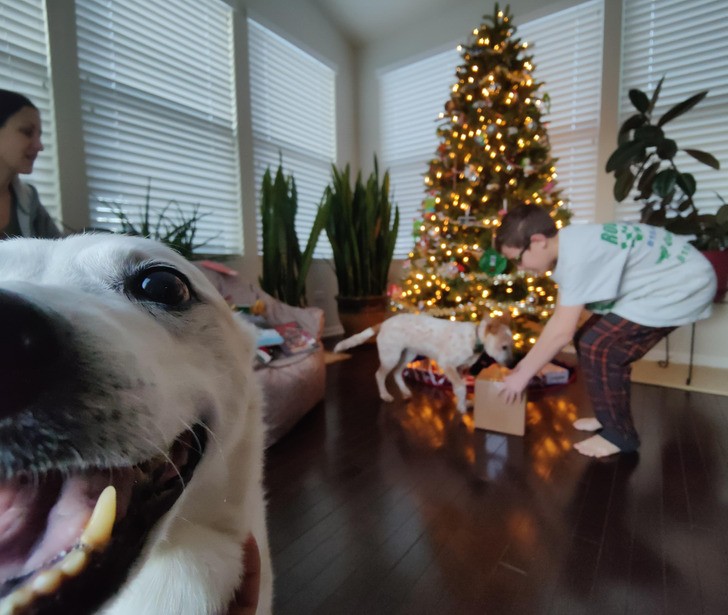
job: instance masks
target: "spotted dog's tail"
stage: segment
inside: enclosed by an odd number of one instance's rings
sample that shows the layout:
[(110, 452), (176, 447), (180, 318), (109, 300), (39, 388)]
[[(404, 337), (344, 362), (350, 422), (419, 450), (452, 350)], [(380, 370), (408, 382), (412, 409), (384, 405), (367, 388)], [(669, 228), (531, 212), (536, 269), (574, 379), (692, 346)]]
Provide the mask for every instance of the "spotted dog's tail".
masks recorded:
[(359, 345), (377, 334), (379, 330), (380, 324), (370, 327), (356, 334), (337, 343), (333, 350), (335, 352), (340, 352)]

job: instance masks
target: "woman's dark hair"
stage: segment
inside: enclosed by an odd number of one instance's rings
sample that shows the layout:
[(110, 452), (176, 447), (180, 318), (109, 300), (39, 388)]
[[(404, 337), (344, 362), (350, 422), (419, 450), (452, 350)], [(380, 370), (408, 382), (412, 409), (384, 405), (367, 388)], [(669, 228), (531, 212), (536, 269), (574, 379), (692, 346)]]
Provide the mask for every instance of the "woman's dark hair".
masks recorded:
[(38, 108), (25, 96), (13, 91), (0, 89), (0, 129), (4, 126), (7, 120), (21, 109), (25, 107)]
[(540, 206), (519, 204), (504, 215), (495, 237), (495, 248), (500, 252), (504, 246), (516, 248), (524, 248), (529, 244), (531, 236), (535, 234), (542, 234), (547, 237), (554, 237), (557, 233), (556, 223), (546, 210)]

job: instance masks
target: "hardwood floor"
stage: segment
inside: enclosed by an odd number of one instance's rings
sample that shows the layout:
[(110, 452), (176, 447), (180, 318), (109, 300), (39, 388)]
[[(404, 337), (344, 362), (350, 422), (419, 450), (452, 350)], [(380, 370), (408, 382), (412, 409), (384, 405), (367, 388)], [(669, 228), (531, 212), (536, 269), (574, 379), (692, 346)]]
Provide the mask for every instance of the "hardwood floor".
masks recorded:
[(379, 401), (373, 375), (378, 363), (373, 344), (355, 349), (352, 359), (327, 366), (327, 399), (268, 452), (266, 463), (270, 538), (276, 582), (276, 614), (462, 614), (477, 613), (600, 614), (631, 613), (728, 613), (728, 398), (644, 385), (633, 385), (633, 409), (643, 442), (640, 454), (602, 461), (586, 459), (570, 447), (585, 436), (572, 428), (571, 421), (590, 412), (580, 381), (530, 398), (525, 437), (507, 436), (473, 429), (472, 416), (456, 413), (448, 392), (413, 384), (414, 399), (387, 404)]

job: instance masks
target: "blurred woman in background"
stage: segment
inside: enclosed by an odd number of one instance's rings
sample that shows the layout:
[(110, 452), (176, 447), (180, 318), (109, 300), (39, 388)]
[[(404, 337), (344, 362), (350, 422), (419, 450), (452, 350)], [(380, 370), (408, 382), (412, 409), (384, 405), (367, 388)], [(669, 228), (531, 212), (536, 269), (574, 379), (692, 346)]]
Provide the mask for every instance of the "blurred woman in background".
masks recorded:
[(31, 174), (36, 157), (43, 149), (41, 138), (41, 121), (39, 111), (27, 97), (12, 91), (0, 89), (0, 238), (25, 237), (58, 238), (62, 235), (51, 218), (40, 202), (36, 188), (20, 180), (19, 174)]

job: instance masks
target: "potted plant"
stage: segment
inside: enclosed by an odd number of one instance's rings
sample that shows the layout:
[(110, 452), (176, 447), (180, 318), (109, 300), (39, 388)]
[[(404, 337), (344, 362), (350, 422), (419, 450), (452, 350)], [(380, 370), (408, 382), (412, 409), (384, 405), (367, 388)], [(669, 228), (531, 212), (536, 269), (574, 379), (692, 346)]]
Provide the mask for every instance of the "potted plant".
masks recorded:
[[(199, 254), (201, 248), (208, 244), (214, 237), (201, 241), (197, 241), (197, 225), (207, 214), (199, 212), (199, 204), (193, 206), (191, 212), (185, 212), (176, 201), (170, 201), (160, 210), (154, 212), (151, 203), (151, 177), (147, 185), (145, 199), (140, 211), (139, 222), (135, 224), (129, 217), (125, 210), (119, 203), (111, 202), (106, 203), (117, 218), (120, 226), (118, 232), (122, 234), (149, 238), (162, 242), (175, 250), (188, 260)], [(174, 204), (176, 211), (169, 211)]]
[(728, 289), (728, 204), (718, 195), (722, 205), (715, 214), (704, 214), (698, 216), (698, 226), (696, 238), (692, 242), (712, 264), (715, 270), (717, 279), (716, 302), (722, 302)]
[(338, 285), (337, 302), (340, 320), (347, 336), (362, 330), (383, 320), (388, 306), (388, 299), (386, 293), (389, 268), (392, 260), (399, 224), (399, 209), (390, 202), (389, 191), (389, 172), (385, 172), (380, 182), (377, 159), (374, 157), (374, 169), (364, 184), (360, 172), (352, 189), (350, 178), (350, 168), (348, 164), (342, 171), (332, 164), (332, 182), (326, 187), (320, 208), (325, 212), (325, 229), (333, 251), (334, 268)]
[(652, 116), (662, 88), (664, 77), (659, 81), (651, 97), (637, 89), (629, 90), (629, 99), (638, 112), (625, 120), (618, 133), (618, 146), (607, 161), (606, 172), (614, 172), (615, 180), (613, 191), (616, 201), (621, 202), (635, 189), (635, 201), (643, 201), (640, 222), (664, 227), (674, 233), (695, 236), (690, 242), (705, 254), (715, 268), (718, 279), (717, 302), (725, 295), (728, 275), (728, 209), (724, 201), (716, 213), (701, 214), (692, 200), (698, 186), (695, 177), (678, 169), (676, 158), (680, 151), (717, 171), (721, 166), (713, 154), (690, 148), (679, 149), (677, 142), (665, 134), (664, 125), (694, 108), (708, 93), (706, 89), (673, 106), (657, 120)]
[(301, 307), (306, 307), (306, 279), (313, 257), (314, 250), (325, 223), (325, 213), (321, 208), (317, 213), (305, 249), (301, 252), (295, 226), (297, 207), (297, 194), (295, 181), (292, 175), (285, 177), (281, 164), (279, 164), (275, 177), (271, 179), (270, 169), (266, 169), (262, 182), (260, 204), (262, 224), (262, 274), (258, 280), (264, 291), (290, 305)]

